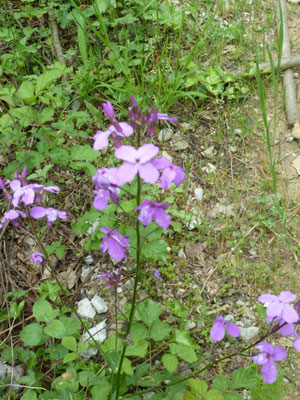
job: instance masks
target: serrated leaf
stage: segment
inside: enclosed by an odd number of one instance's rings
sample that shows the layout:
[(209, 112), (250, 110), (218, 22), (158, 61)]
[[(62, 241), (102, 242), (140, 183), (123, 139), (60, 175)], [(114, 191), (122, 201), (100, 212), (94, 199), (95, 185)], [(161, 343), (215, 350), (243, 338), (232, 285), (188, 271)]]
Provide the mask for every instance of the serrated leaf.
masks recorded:
[(168, 254), (167, 247), (168, 247), (167, 243), (163, 240), (159, 240), (154, 240), (150, 242), (145, 242), (143, 246), (142, 253), (145, 258), (157, 261), (166, 261)]
[(188, 331), (183, 329), (176, 329), (174, 332), (174, 340), (179, 344), (183, 344), (192, 347), (196, 349), (199, 348), (195, 341), (190, 335)]
[(243, 397), (238, 393), (232, 392), (229, 392), (221, 394), (223, 395), (224, 400), (243, 400)]
[(97, 170), (95, 166), (87, 162), (81, 161), (77, 161), (75, 162), (70, 162), (70, 167), (77, 170), (77, 169), (81, 169), (84, 171), (91, 177), (95, 175)]
[(34, 98), (35, 97), (34, 90), (35, 88), (33, 83), (27, 80), (23, 82), (16, 93), (19, 98), (28, 102), (31, 102)]
[(166, 338), (169, 334), (172, 329), (170, 325), (167, 323), (159, 320), (155, 320), (157, 321), (154, 321), (151, 327), (150, 334), (150, 338), (154, 340), (155, 341), (160, 341)]
[(122, 370), (125, 374), (129, 375), (133, 375), (134, 372), (130, 361), (128, 358), (124, 357), (123, 361)]
[(165, 368), (171, 373), (175, 372), (178, 366), (178, 359), (175, 355), (167, 353), (163, 355), (161, 361)]
[(215, 389), (213, 389), (209, 391), (203, 396), (204, 398), (204, 400), (224, 400), (224, 399), (221, 393)]
[(131, 328), (130, 333), (130, 334), (132, 337), (136, 337), (140, 339), (144, 339), (148, 338), (149, 334), (148, 330), (144, 324), (140, 323), (134, 323)]
[(79, 354), (88, 349), (89, 345), (89, 343), (79, 343), (78, 346), (78, 352)]
[(241, 368), (243, 369), (235, 370), (232, 375), (230, 388), (231, 390), (239, 388), (251, 388), (255, 386), (256, 384), (256, 379), (257, 375), (255, 370), (251, 368)]
[(171, 343), (170, 348), (171, 353), (176, 355), (180, 358), (189, 363), (193, 363), (197, 361), (197, 357), (195, 352), (191, 347), (179, 344)]
[(49, 323), (59, 314), (59, 310), (53, 310), (51, 305), (47, 300), (43, 299), (38, 299), (33, 306), (33, 313), (38, 322), (44, 322)]
[(126, 356), (132, 356), (145, 357), (147, 349), (149, 344), (146, 340), (136, 338), (132, 338), (135, 340), (133, 340), (134, 344), (133, 345), (129, 344), (126, 349)]
[(20, 337), (22, 341), (28, 345), (32, 346), (36, 346), (40, 344), (42, 337), (43, 329), (41, 325), (37, 323), (32, 323), (32, 324), (25, 326), (22, 330), (20, 334)]
[(78, 358), (78, 354), (76, 353), (68, 353), (64, 358), (63, 362), (66, 363), (72, 362), (73, 361)]
[(206, 393), (208, 388), (208, 384), (203, 380), (201, 380), (197, 378), (190, 378), (187, 382), (191, 390), (196, 393), (202, 396), (204, 396)]
[(136, 319), (141, 320), (150, 328), (154, 321), (158, 319), (161, 314), (163, 310), (161, 306), (150, 299), (146, 299), (148, 300), (142, 302), (137, 306), (136, 313)]
[(224, 392), (228, 389), (229, 385), (229, 381), (230, 381), (229, 377), (222, 375), (217, 375), (213, 380), (211, 387), (220, 391), (220, 392)]
[(74, 146), (71, 150), (71, 156), (73, 160), (86, 161), (93, 161), (98, 157), (100, 153), (88, 145), (82, 145), (84, 146), (76, 145), (78, 146)]
[(49, 325), (44, 328), (45, 333), (51, 337), (59, 339), (61, 339), (65, 336), (66, 332), (65, 328), (62, 322), (58, 320), (53, 320)]
[(199, 397), (193, 393), (191, 392), (186, 392), (188, 391), (184, 392), (184, 400), (199, 400)]
[(54, 70), (49, 70), (44, 73), (37, 78), (35, 90), (35, 95), (40, 95), (45, 88), (49, 86), (52, 82), (56, 81), (59, 78), (64, 74), (62, 71), (57, 69), (52, 69)]
[(77, 351), (77, 344), (76, 339), (72, 336), (64, 336), (62, 339), (62, 345), (68, 349), (69, 350), (75, 352)]

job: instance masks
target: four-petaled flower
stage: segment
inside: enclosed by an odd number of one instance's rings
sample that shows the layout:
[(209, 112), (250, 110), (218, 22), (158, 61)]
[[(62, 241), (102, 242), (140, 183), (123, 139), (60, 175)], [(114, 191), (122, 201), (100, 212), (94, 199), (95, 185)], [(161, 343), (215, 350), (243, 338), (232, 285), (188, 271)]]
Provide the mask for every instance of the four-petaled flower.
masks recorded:
[(19, 222), (16, 220), (21, 216), (24, 218), (26, 218), (26, 214), (23, 212), (19, 210), (10, 210), (6, 212), (3, 217), (0, 224), (0, 229), (1, 229), (4, 223), (8, 221), (12, 222), (15, 227), (19, 226)]
[(115, 176), (118, 169), (116, 168), (103, 168), (99, 169), (92, 179), (94, 181), (96, 188), (93, 192), (96, 196), (93, 202), (94, 207), (97, 209), (102, 210), (106, 208), (110, 197), (114, 204), (119, 204), (118, 194), (120, 189), (119, 188)]
[(146, 182), (152, 184), (156, 183), (159, 177), (159, 173), (156, 167), (152, 164), (151, 160), (158, 154), (159, 148), (153, 144), (145, 144), (136, 150), (136, 149), (131, 146), (125, 145), (122, 146), (115, 151), (115, 156), (119, 159), (125, 161), (118, 169), (116, 176), (119, 186), (132, 181), (136, 175), (138, 173), (141, 178)]
[(163, 171), (161, 174), (160, 179), (161, 185), (159, 186), (163, 189), (167, 189), (170, 186), (173, 181), (176, 186), (179, 186), (185, 179), (185, 171), (181, 168), (173, 164), (164, 157), (160, 157), (162, 158), (154, 159), (151, 163), (158, 169)]
[(226, 326), (228, 334), (234, 338), (239, 336), (240, 334), (240, 328), (233, 323), (224, 319), (222, 316), (218, 316), (215, 320), (210, 332), (210, 336), (212, 340), (217, 341), (219, 341), (223, 339), (225, 335), (225, 326)]
[(46, 208), (39, 206), (34, 206), (30, 211), (30, 215), (35, 219), (37, 219), (45, 217), (47, 218), (47, 227), (51, 227), (53, 222), (58, 218), (63, 219), (67, 219), (67, 216), (65, 212), (51, 208)]
[(30, 261), (36, 263), (41, 263), (39, 264), (44, 265), (46, 263), (44, 254), (43, 254), (39, 252), (34, 252), (36, 253), (33, 253), (30, 259)]
[(286, 323), (292, 323), (298, 321), (299, 317), (296, 310), (289, 303), (294, 301), (297, 296), (288, 291), (282, 291), (279, 296), (271, 294), (265, 294), (261, 295), (258, 299), (261, 303), (269, 303), (267, 307), (267, 317), (274, 318), (278, 317), (283, 319)]
[(134, 210), (140, 210), (138, 218), (145, 227), (154, 219), (159, 226), (163, 228), (168, 228), (171, 222), (171, 216), (164, 211), (169, 208), (169, 204), (160, 203), (152, 201), (146, 199)]
[(102, 274), (94, 275), (93, 278), (101, 278), (106, 282), (108, 290), (109, 289), (110, 289), (117, 286), (118, 282), (120, 281), (121, 275), (121, 271), (120, 266), (118, 269), (111, 272), (104, 273)]
[(95, 136), (94, 137), (94, 144), (93, 146), (94, 150), (101, 150), (108, 146), (109, 142), (109, 137), (111, 134), (113, 139), (116, 146), (116, 147), (120, 147), (122, 144), (117, 136), (122, 137), (128, 137), (132, 135), (134, 131), (133, 132), (133, 128), (127, 123), (125, 122), (122, 122), (118, 123), (118, 130), (116, 126), (117, 125), (112, 125), (105, 131), (100, 131), (102, 130), (97, 131)]
[(126, 253), (125, 249), (131, 246), (128, 240), (128, 235), (123, 236), (118, 232), (114, 230), (104, 227), (99, 229), (106, 234), (102, 239), (102, 242), (99, 248), (104, 252), (107, 250), (111, 258), (118, 261), (126, 258)]
[(274, 347), (270, 344), (266, 342), (262, 342), (255, 346), (256, 350), (257, 349), (263, 352), (262, 353), (256, 354), (251, 357), (254, 362), (262, 366), (261, 372), (262, 378), (265, 382), (270, 384), (276, 381), (277, 375), (276, 361), (284, 360), (287, 356), (287, 353), (282, 346), (274, 346)]

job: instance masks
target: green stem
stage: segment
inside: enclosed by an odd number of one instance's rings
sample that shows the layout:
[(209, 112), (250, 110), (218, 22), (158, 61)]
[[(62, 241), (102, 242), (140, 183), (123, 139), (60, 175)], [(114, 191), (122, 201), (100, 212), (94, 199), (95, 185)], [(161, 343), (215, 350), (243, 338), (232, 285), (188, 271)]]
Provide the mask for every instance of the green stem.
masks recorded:
[[(125, 336), (127, 337), (130, 332), (133, 321), (136, 306), (137, 290), (137, 286), (140, 278), (141, 260), (141, 244), (140, 225), (140, 221), (136, 218), (136, 233), (137, 237), (136, 260), (136, 272), (134, 284), (132, 302), (128, 323)], [(126, 341), (123, 346), (122, 352), (118, 368), (116, 382), (116, 393), (115, 400), (118, 400), (119, 396), (121, 371), (123, 362), (125, 355), (126, 349), (128, 344)], [(142, 186), (140, 178), (138, 174), (137, 201), (138, 206), (141, 201), (141, 192)]]

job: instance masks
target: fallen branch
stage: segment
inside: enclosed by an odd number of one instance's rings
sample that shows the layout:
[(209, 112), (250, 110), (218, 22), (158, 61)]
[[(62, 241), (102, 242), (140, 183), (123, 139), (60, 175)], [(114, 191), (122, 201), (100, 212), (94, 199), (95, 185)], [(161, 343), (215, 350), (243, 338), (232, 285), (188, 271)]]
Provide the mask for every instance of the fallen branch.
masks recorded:
[[(283, 86), (285, 93), (285, 108), (287, 119), (288, 126), (292, 129), (292, 135), (296, 138), (300, 139), (300, 113), (297, 105), (296, 88), (293, 75), (293, 69), (286, 69), (283, 74)], [(281, 17), (282, 14), (283, 34), (283, 39), (282, 56), (285, 58), (290, 58), (291, 54), (288, 34), (287, 17), (287, 11), (286, 4), (285, 0), (278, 0), (281, 8), (281, 14), (280, 16), (280, 10), (278, 5), (276, 9), (277, 13), (277, 28), (279, 34), (281, 23)]]

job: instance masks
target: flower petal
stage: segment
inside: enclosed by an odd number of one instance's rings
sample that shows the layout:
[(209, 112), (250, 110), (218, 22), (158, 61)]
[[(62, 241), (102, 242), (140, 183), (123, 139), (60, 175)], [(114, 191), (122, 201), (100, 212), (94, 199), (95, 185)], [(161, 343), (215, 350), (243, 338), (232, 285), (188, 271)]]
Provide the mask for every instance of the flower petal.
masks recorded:
[(94, 142), (93, 149), (96, 150), (101, 150), (109, 145), (109, 141), (108, 139), (112, 132), (111, 128), (106, 131), (98, 131), (94, 137)]
[(270, 360), (265, 364), (264, 364), (261, 370), (261, 374), (263, 381), (270, 384), (275, 382), (277, 378), (277, 370), (275, 362), (271, 360)]
[(139, 159), (141, 164), (142, 163), (146, 163), (156, 156), (157, 155), (159, 151), (159, 147), (158, 147), (153, 144), (149, 144), (149, 143), (140, 147), (137, 151), (137, 156)]
[(211, 329), (210, 334), (211, 339), (215, 341), (219, 341), (223, 339), (225, 335), (225, 330), (223, 322), (223, 318), (221, 321), (220, 317), (217, 317)]
[(225, 324), (227, 328), (228, 334), (233, 337), (238, 337), (240, 334), (240, 328), (233, 323), (228, 321), (225, 321)]
[(268, 303), (276, 301), (278, 301), (278, 297), (276, 295), (270, 294), (264, 294), (260, 296), (259, 295), (258, 301), (262, 303)]
[(276, 346), (273, 348), (273, 352), (272, 356), (275, 361), (279, 361), (283, 360), (287, 357), (287, 353), (285, 349), (281, 346)]
[(168, 228), (171, 222), (171, 216), (163, 211), (164, 210), (157, 208), (154, 214), (155, 222), (161, 227), (165, 229)]
[(137, 155), (137, 151), (134, 147), (127, 145), (123, 145), (115, 151), (115, 157), (121, 160), (126, 161), (130, 163), (136, 163)]
[[(136, 164), (128, 163), (130, 162), (126, 162), (120, 166), (116, 174), (116, 179), (118, 183), (118, 185), (122, 185), (126, 183), (131, 182), (135, 177), (138, 171), (138, 168)], [(124, 147), (123, 145), (120, 149), (123, 147)]]
[(297, 296), (288, 291), (282, 291), (279, 296), (278, 298), (281, 302), (290, 303), (288, 302), (293, 302), (296, 298)]
[(119, 242), (112, 238), (108, 238), (107, 241), (108, 248), (108, 252), (111, 258), (115, 260), (121, 260), (125, 258), (126, 258), (126, 253), (123, 247)]
[(41, 218), (45, 216), (47, 211), (44, 207), (36, 206), (30, 210), (30, 214), (33, 218), (37, 219)]
[(138, 165), (138, 171), (141, 178), (146, 182), (151, 184), (155, 184), (159, 178), (159, 174), (158, 170), (154, 167), (152, 163), (148, 162), (148, 163)]
[(283, 311), (282, 316), (285, 321), (289, 323), (293, 323), (298, 321), (299, 317), (297, 312), (291, 305), (287, 304), (283, 304)]

